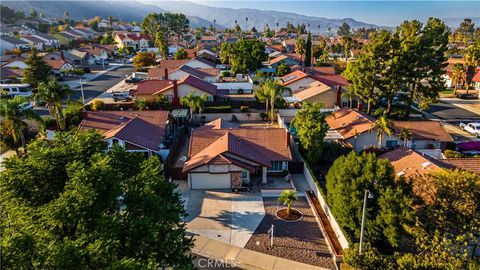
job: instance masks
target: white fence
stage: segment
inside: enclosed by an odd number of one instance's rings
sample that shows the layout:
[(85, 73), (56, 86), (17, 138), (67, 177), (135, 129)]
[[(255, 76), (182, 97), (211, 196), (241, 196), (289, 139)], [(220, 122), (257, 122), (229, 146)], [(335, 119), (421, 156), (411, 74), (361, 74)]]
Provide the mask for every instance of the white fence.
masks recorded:
[(343, 249), (345, 249), (349, 247), (349, 243), (348, 242), (335, 219), (328, 206), (319, 189), (319, 188), (315, 182), (315, 179), (311, 174), (305, 163), (304, 164), (304, 175), (310, 187), (313, 191), (317, 197), (319, 202), (323, 209), (326, 215), (329, 220), (332, 227)]

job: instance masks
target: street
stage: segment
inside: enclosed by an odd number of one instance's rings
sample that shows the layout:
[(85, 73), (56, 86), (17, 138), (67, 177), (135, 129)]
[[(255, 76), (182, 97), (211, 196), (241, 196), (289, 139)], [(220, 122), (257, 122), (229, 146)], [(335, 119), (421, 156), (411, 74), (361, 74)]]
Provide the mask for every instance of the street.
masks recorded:
[[(130, 75), (134, 70), (133, 66), (131, 64), (127, 64), (120, 67), (115, 70), (109, 71), (106, 73), (93, 80), (83, 83), (83, 86), (85, 98), (85, 103), (87, 103), (107, 90), (119, 82), (125, 79), (126, 75)], [(82, 98), (81, 88), (79, 87), (74, 88), (76, 89), (72, 89), (72, 93), (69, 99), (76, 100), (81, 100)], [(35, 107), (35, 111), (40, 115), (44, 116), (49, 114), (48, 110), (44, 107)]]
[(425, 111), (430, 114), (436, 118), (441, 120), (444, 122), (448, 122), (454, 124), (458, 124), (461, 122), (465, 122), (480, 121), (480, 115), (470, 111), (445, 102), (441, 102), (439, 103), (430, 105), (429, 109)]

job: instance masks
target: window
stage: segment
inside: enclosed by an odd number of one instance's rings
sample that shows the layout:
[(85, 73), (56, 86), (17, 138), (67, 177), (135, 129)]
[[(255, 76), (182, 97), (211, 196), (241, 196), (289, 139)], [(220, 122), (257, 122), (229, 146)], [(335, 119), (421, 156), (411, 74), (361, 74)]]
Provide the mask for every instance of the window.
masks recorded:
[(241, 175), (242, 179), (248, 179), (248, 171), (244, 170), (241, 172)]
[(397, 145), (397, 140), (387, 140), (386, 143), (386, 147), (389, 148), (396, 147)]
[(269, 170), (274, 171), (279, 171), (283, 170), (283, 162), (281, 161), (275, 161), (273, 162), (272, 163), (272, 168)]
[(208, 96), (207, 99), (207, 101), (213, 101), (213, 96)]

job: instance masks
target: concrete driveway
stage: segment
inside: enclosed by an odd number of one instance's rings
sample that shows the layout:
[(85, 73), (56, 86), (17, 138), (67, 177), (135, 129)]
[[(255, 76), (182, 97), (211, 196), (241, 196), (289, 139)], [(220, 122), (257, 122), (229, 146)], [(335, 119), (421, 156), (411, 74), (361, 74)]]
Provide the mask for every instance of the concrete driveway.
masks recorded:
[(228, 190), (184, 190), (182, 196), (185, 201), (185, 206), (189, 215), (186, 219), (187, 225), (187, 230), (192, 233), (214, 239), (243, 248), (246, 244), (265, 215), (265, 211), (261, 194), (258, 189), (253, 193), (244, 193), (238, 194), (232, 193)]

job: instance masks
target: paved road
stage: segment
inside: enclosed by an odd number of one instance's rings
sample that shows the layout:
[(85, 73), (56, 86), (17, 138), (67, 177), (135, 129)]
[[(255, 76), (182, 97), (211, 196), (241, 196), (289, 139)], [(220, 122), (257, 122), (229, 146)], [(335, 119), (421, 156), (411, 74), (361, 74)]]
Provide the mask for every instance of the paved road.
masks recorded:
[(448, 103), (441, 102), (436, 104), (430, 105), (430, 108), (426, 112), (443, 121), (451, 123), (456, 124), (463, 121), (480, 121), (480, 115), (476, 114), (475, 113)]
[[(84, 94), (86, 103), (99, 95), (122, 80), (124, 80), (126, 75), (130, 75), (134, 69), (131, 64), (127, 64), (116, 69), (117, 70), (110, 71), (106, 73), (91, 81), (83, 83)], [(82, 96), (80, 86), (72, 90), (72, 94), (70, 98), (74, 100), (81, 100)], [(43, 107), (36, 107), (35, 111), (41, 115), (44, 116), (49, 114), (47, 109)]]

